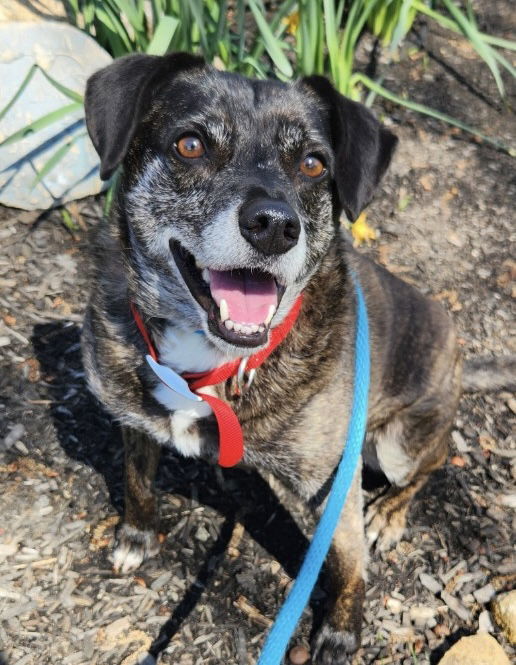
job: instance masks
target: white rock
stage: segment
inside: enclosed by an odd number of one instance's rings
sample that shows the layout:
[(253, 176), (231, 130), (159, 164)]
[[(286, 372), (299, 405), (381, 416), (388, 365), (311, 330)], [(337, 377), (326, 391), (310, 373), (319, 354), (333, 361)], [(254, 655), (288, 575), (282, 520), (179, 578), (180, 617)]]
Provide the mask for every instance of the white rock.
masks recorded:
[(434, 594), (439, 593), (443, 588), (441, 584), (433, 577), (423, 572), (421, 572), (419, 576), (422, 585)]
[[(0, 204), (29, 210), (43, 209), (98, 192), (103, 186), (98, 174), (98, 157), (85, 129), (84, 109), (80, 107), (39, 131), (29, 134), (19, 141), (0, 147)], [(86, 81), (90, 74), (111, 62), (112, 57), (88, 35), (67, 23), (44, 22), (15, 22), (0, 24), (0, 110), (13, 98), (32, 65), (39, 64), (53, 79), (83, 96)], [(66, 105), (73, 103), (71, 99), (55, 88), (40, 71), (36, 70), (29, 84), (0, 122), (0, 142), (28, 124)], [(73, 143), (67, 155), (35, 186), (36, 169), (40, 171), (55, 151), (72, 139)]]
[(14, 444), (22, 437), (25, 432), (25, 428), (22, 423), (18, 423), (12, 427), (4, 438), (3, 443), (4, 448), (7, 449), (11, 448), (13, 444)]
[(460, 618), (464, 621), (469, 621), (470, 617), (470, 611), (456, 598), (449, 593), (443, 590), (441, 593), (441, 598), (446, 605)]
[(510, 665), (509, 660), (501, 647), (493, 637), (484, 633), (462, 638), (447, 651), (439, 662), (439, 665)]
[(385, 604), (387, 609), (392, 613), (395, 614), (401, 613), (403, 608), (401, 601), (397, 599), (392, 597), (388, 597)]
[(480, 604), (486, 604), (492, 599), (496, 592), (492, 584), (489, 583), (483, 587), (474, 591), (473, 595), (476, 601)]
[(428, 606), (419, 606), (412, 606), (409, 611), (409, 615), (412, 622), (419, 628), (423, 628), (429, 625), (433, 622), (435, 626), (435, 622), (434, 619), (437, 611), (433, 608)]
[(513, 590), (506, 593), (501, 594), (494, 599), (492, 603), (492, 610), (494, 618), (503, 631), (508, 640), (513, 644), (516, 644), (516, 590)]
[(478, 620), (478, 633), (494, 633), (494, 628), (489, 611), (485, 610), (480, 613)]

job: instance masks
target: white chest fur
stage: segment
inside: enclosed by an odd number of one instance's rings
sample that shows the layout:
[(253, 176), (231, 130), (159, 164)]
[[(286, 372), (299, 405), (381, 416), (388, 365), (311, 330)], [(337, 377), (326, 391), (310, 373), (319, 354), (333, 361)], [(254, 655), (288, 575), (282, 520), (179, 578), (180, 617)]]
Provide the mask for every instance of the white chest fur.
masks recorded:
[[(204, 334), (200, 334), (192, 330), (187, 330), (169, 326), (157, 345), (160, 362), (179, 373), (190, 372), (200, 372), (210, 370), (223, 364), (229, 360), (208, 343)], [(198, 456), (200, 452), (200, 439), (196, 432), (190, 430), (191, 426), (196, 420), (208, 416), (211, 412), (210, 406), (204, 401), (195, 402), (179, 395), (163, 384), (159, 384), (153, 391), (153, 395), (157, 401), (171, 412), (172, 441), (175, 448), (185, 456)], [(201, 390), (208, 394), (213, 394), (213, 388), (207, 387)]]

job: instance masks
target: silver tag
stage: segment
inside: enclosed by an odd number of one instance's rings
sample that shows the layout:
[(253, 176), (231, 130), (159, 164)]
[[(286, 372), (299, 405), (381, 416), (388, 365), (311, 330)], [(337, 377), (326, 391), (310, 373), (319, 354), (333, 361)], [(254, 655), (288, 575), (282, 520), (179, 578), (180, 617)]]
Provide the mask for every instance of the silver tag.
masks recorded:
[(153, 371), (164, 384), (173, 391), (189, 400), (196, 401), (202, 401), (202, 398), (191, 391), (186, 381), (178, 374), (168, 367), (160, 364), (153, 359), (149, 354), (145, 356), (147, 362)]

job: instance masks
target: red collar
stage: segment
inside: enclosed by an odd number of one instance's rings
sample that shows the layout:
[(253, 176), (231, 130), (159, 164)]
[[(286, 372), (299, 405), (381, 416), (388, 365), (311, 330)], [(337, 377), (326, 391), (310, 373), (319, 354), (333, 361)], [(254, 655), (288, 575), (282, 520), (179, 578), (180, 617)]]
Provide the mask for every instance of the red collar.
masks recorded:
[[(241, 359), (237, 359), (212, 370), (199, 373), (186, 373), (181, 376), (188, 381), (190, 390), (196, 394), (209, 404), (213, 411), (217, 421), (219, 430), (219, 454), (218, 463), (224, 467), (231, 467), (238, 463), (243, 457), (243, 435), (241, 426), (235, 413), (229, 404), (218, 398), (198, 391), (204, 387), (222, 383), (232, 377), (239, 375), (245, 371), (249, 373), (249, 384), (255, 369), (259, 367), (272, 353), (286, 337), (296, 321), (302, 306), (303, 295), (300, 295), (283, 322), (271, 331), (269, 345), (264, 349), (249, 357), (246, 362)], [(146, 343), (149, 355), (158, 363), (158, 356), (150, 336), (135, 305), (131, 303), (131, 309), (134, 319), (141, 334)]]

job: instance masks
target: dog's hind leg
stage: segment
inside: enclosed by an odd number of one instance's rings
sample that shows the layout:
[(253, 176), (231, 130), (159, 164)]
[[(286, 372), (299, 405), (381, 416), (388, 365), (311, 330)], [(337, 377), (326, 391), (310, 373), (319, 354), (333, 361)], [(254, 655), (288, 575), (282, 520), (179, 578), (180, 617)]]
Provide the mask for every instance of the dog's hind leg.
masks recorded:
[(114, 552), (114, 568), (116, 572), (126, 573), (138, 568), (143, 561), (159, 552), (157, 534), (159, 517), (158, 500), (154, 490), (154, 483), (160, 456), (160, 446), (146, 434), (123, 426), (122, 431), (125, 451), (125, 502), (124, 519), (117, 533), (117, 540)]
[(357, 471), (331, 545), (326, 564), (326, 573), (323, 583), (327, 596), (327, 606), (323, 623), (315, 635), (312, 645), (312, 664), (317, 665), (348, 665), (352, 662), (353, 656), (360, 645), (363, 605), (365, 594), (365, 569), (367, 557), (367, 548), (365, 543), (364, 532), (360, 465)]
[(426, 483), (431, 472), (442, 466), (446, 459), (448, 449), (447, 440), (449, 426), (436, 427), (436, 433), (417, 441), (415, 431), (411, 428), (411, 440), (414, 445), (410, 454), (407, 453), (404, 435), (405, 429), (401, 420), (395, 420), (375, 436), (379, 466), (391, 483), (391, 487), (368, 506), (366, 513), (366, 529), (368, 542), (381, 551), (386, 551), (396, 545), (401, 538), (405, 529), (407, 515), (411, 500)]

